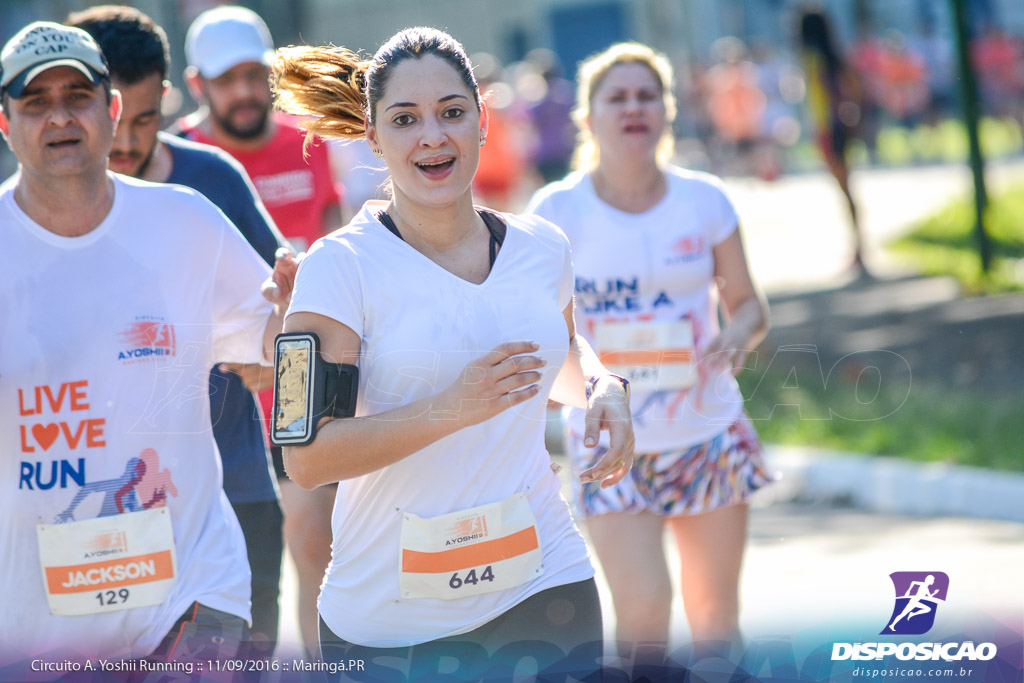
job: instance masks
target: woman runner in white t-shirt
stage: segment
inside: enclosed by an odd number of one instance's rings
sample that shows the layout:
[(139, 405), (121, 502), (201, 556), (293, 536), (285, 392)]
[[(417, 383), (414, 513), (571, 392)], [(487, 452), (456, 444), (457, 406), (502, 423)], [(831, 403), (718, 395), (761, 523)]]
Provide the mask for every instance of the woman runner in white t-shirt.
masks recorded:
[[(573, 248), (579, 328), (609, 369), (631, 378), (637, 458), (629, 476), (613, 488), (580, 487), (577, 504), (612, 590), (620, 642), (668, 642), (672, 587), (663, 542), (665, 527), (672, 531), (681, 558), (680, 586), (693, 640), (739, 642), (738, 583), (746, 533), (748, 496), (769, 480), (762, 461), (760, 445), (746, 415), (734, 375), (742, 369), (747, 352), (761, 340), (767, 328), (767, 308), (748, 271), (736, 214), (716, 177), (670, 166), (674, 105), (669, 61), (644, 44), (617, 44), (580, 64), (576, 119), (581, 131), (574, 174), (539, 191), (528, 209), (562, 227)], [(576, 469), (586, 468), (604, 452), (584, 445), (582, 415), (569, 411), (566, 448)], [(719, 300), (727, 323), (719, 329)]]
[(357, 417), (323, 423), (313, 444), (283, 451), (289, 476), (306, 489), (340, 481), (333, 516), (332, 560), (320, 593), (321, 648), (326, 661), (379, 658), (383, 647), (403, 665), (429, 667), (408, 675), (429, 674), (441, 653), (458, 657), (458, 678), (510, 677), (519, 656), (527, 652), (544, 666), (562, 665), (568, 654), (584, 670), (597, 666), (601, 635), (600, 609), (585, 544), (573, 524), (543, 443), (547, 397), (586, 407), (590, 439), (608, 429), (613, 448), (581, 477), (586, 481), (612, 486), (629, 472), (633, 441), (626, 384), (606, 371), (583, 340), (574, 334), (571, 251), (564, 235), (544, 219), (498, 214), (474, 206), (471, 185), (488, 128), (486, 114), (464, 48), (450, 36), (434, 29), (418, 28), (398, 32), (367, 62), (341, 47), (295, 47), (279, 50), (273, 74), (277, 107), (303, 117), (312, 136), (366, 140), (387, 165), (392, 181), (392, 200), (367, 202), (350, 224), (318, 241), (300, 267), (285, 329), (317, 333), (326, 359), (360, 366)]

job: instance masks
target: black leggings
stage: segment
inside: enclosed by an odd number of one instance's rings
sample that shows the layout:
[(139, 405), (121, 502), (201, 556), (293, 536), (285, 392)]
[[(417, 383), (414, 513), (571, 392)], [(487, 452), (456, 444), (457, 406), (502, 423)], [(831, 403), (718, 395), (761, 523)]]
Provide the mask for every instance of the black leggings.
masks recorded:
[(339, 638), (320, 618), (320, 646), (324, 665), (338, 670), (332, 680), (377, 681), (392, 680), (425, 681), (442, 677), (449, 681), (509, 681), (517, 674), (537, 674), (539, 680), (599, 680), (599, 660), (603, 653), (601, 608), (594, 580), (590, 580), (554, 587), (533, 595), (496, 618), (472, 631), (408, 647), (376, 648), (356, 645)]

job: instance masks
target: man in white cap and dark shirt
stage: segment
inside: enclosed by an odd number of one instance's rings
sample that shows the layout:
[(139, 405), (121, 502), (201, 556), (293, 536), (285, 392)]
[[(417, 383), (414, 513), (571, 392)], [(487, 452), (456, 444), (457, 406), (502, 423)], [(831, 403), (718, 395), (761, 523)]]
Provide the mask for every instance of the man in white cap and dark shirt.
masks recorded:
[(0, 670), (6, 680), (26, 680), (43, 672), (69, 671), (100, 659), (138, 667), (140, 657), (181, 672), (235, 656), (249, 619), (249, 578), (243, 537), (224, 494), (210, 423), (206, 373), (214, 361), (263, 362), (278, 330), (296, 265), (289, 256), (275, 264), (273, 305), (259, 291), (270, 270), (219, 210), (195, 191), (174, 185), (157, 185), (108, 172), (107, 163), (121, 106), (97, 44), (83, 30), (37, 21), (18, 32), (0, 51), (0, 130), (19, 162), (19, 171), (0, 186), (0, 250), (10, 255), (0, 290), (0, 548), (0, 584), (10, 589), (0, 626)]
[[(325, 143), (303, 148), (305, 134), (289, 116), (273, 112), (269, 77), (274, 51), (269, 30), (258, 15), (244, 7), (222, 6), (205, 11), (195, 19), (186, 34), (186, 80), (194, 99), (203, 103), (200, 109), (177, 122), (179, 134), (193, 141), (215, 145), (233, 155), (245, 169), (282, 234), (301, 251), (322, 235), (341, 227), (341, 213)], [(300, 488), (286, 476), (279, 447), (271, 449), (284, 511), (284, 539), (296, 566), (299, 583), (298, 605), (300, 630), (307, 650), (314, 655), (318, 647), (317, 595), (330, 557), (331, 534), (330, 521), (335, 485), (308, 491)], [(262, 378), (242, 375), (250, 389), (258, 392), (264, 415), (270, 415), (272, 377), (266, 372)]]

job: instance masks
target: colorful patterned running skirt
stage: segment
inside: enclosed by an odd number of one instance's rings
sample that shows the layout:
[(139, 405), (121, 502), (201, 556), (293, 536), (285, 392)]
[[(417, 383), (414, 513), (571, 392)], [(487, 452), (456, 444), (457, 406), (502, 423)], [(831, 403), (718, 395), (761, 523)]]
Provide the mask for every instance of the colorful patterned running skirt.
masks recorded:
[(776, 479), (768, 471), (764, 462), (762, 446), (747, 416), (743, 415), (726, 430), (709, 440), (685, 449), (635, 455), (632, 470), (620, 483), (602, 490), (600, 483), (584, 484), (579, 483), (579, 473), (593, 465), (606, 449), (602, 447), (588, 449), (583, 447), (581, 434), (567, 433), (566, 445), (573, 471), (572, 479), (577, 511), (583, 518), (614, 512), (637, 513), (643, 511), (662, 516), (674, 516), (704, 513), (719, 508), (746, 502), (753, 492)]

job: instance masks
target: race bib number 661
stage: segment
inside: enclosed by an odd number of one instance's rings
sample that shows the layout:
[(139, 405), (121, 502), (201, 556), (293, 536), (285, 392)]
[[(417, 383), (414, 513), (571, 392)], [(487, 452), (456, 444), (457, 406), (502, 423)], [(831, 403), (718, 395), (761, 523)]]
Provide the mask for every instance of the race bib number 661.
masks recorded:
[(518, 493), (502, 501), (432, 518), (422, 518), (407, 512), (403, 518), (401, 537), (400, 589), (402, 598), (427, 598), (454, 599), (514, 588), (542, 574), (541, 552), (535, 519), (524, 494)]
[(594, 332), (595, 347), (603, 364), (612, 372), (628, 379), (635, 391), (658, 391), (686, 389), (694, 385), (698, 378), (693, 328), (691, 320), (685, 319), (669, 321), (615, 322), (597, 323)]

